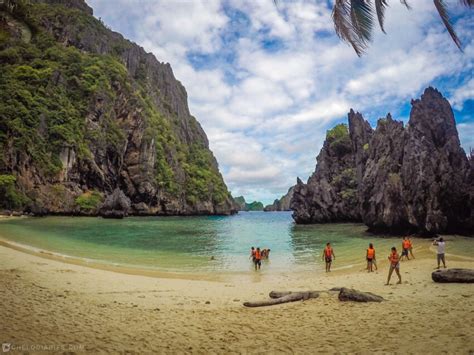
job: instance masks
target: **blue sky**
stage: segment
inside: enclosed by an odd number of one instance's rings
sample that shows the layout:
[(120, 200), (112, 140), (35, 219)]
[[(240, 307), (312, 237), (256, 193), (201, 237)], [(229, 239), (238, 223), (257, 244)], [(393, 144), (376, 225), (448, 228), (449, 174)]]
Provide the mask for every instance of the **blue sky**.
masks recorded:
[(326, 130), (338, 123), (347, 121), (347, 113), (350, 108), (360, 112), (374, 127), (377, 119), (391, 112), (395, 119), (408, 121), (411, 99), (419, 97), (426, 86), (436, 86), (452, 104), (464, 149), (474, 148), (474, 77), (474, 12), (460, 6), (458, 1), (448, 1), (458, 34), (463, 43), (463, 53), (457, 49), (444, 28), (430, 0), (412, 0), (410, 12), (396, 0), (392, 0), (386, 15), (386, 35), (377, 29), (371, 46), (365, 56), (359, 59), (352, 49), (335, 35), (331, 18), (331, 1), (280, 0), (276, 8), (272, 0), (155, 0), (115, 0), (112, 7), (109, 0), (87, 0), (96, 17), (100, 17), (109, 27), (154, 53), (158, 60), (170, 63), (176, 76), (187, 89), (191, 113), (200, 121), (209, 138), (211, 148), (216, 156), (225, 180), (234, 196), (243, 195), (249, 200), (260, 200), (267, 204), (284, 194), (296, 181), (297, 175), (305, 181), (315, 169), (315, 158), (323, 143)]

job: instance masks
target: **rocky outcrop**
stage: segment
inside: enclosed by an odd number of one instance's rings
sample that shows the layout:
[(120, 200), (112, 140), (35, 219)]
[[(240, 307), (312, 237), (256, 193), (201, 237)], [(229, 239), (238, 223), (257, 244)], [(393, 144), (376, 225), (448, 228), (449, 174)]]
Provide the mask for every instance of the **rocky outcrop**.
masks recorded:
[(353, 146), (347, 126), (341, 124), (328, 131), (321, 151), (317, 158), (316, 169), (305, 185), (299, 178), (295, 186), (293, 198), (290, 206), (293, 211), (293, 217), (297, 223), (317, 223), (359, 221), (360, 217), (357, 194), (358, 184), (356, 173), (355, 156), (353, 152)]
[(264, 209), (265, 212), (282, 211), (290, 211), (290, 203), (293, 196), (294, 186), (292, 186), (284, 196), (283, 196), (279, 199), (274, 200), (273, 204), (265, 206)]
[(124, 192), (117, 188), (112, 194), (107, 197), (100, 210), (100, 214), (105, 218), (122, 218), (128, 215), (131, 205), (130, 199), (124, 194)]
[(419, 100), (412, 101), (412, 108), (407, 126), (393, 119), (390, 114), (377, 122), (377, 126), (374, 131), (360, 114), (351, 110), (349, 117), (348, 135), (341, 129), (328, 131), (327, 138), (319, 155), (315, 172), (305, 185), (299, 178), (291, 205), (296, 223), (310, 223), (333, 222), (351, 220), (364, 222), (373, 231), (399, 232), (406, 231), (430, 234), (447, 232), (472, 233), (474, 222), (473, 188), (474, 184), (472, 163), (461, 148), (453, 114), (449, 103), (436, 89), (427, 88)]
[(434, 282), (445, 283), (474, 283), (474, 270), (470, 269), (452, 268), (454, 269), (437, 270), (432, 272), (432, 279)]
[[(148, 215), (232, 214), (237, 210), (219, 171), (217, 162), (209, 147), (206, 135), (199, 123), (189, 112), (186, 89), (174, 76), (170, 63), (160, 63), (152, 54), (105, 27), (103, 23), (92, 16), (92, 9), (82, 0), (33, 0), (27, 8), (19, 7), (10, 15), (21, 19), (35, 31), (26, 56), (15, 54), (22, 44), (11, 35), (11, 40), (2, 43), (0, 60), (2, 67), (1, 91), (12, 97), (21, 97), (19, 90), (35, 100), (12, 101), (0, 107), (0, 116), (7, 119), (0, 123), (0, 175), (14, 176), (18, 192), (28, 203), (17, 204), (17, 209), (62, 214), (98, 214), (99, 208), (86, 201), (80, 206), (77, 199), (87, 192), (101, 196), (106, 200), (118, 189), (130, 201), (129, 214)], [(14, 112), (30, 112), (27, 118), (18, 118)]]

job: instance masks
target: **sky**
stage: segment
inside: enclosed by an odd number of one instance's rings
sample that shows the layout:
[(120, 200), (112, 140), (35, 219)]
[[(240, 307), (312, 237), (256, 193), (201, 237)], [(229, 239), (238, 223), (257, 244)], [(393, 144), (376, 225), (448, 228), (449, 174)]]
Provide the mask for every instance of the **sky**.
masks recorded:
[(234, 196), (244, 195), (247, 201), (257, 200), (269, 203), (285, 194), (289, 187), (295, 184), (297, 176), (306, 181), (315, 168), (315, 158), (322, 146), (326, 131), (338, 123), (347, 123), (347, 114), (350, 109), (361, 112), (374, 128), (377, 120), (390, 112), (395, 120), (408, 121), (411, 99), (418, 98), (427, 86), (437, 87), (452, 104), (462, 145), (467, 152), (474, 144), (474, 11), (461, 6), (457, 0), (447, 1), (458, 34), (463, 44), (463, 53), (457, 49), (439, 18), (431, 0), (412, 0), (410, 12), (396, 0), (392, 0), (386, 13), (385, 34), (376, 28), (371, 46), (363, 57), (359, 58), (353, 50), (336, 36), (331, 17), (332, 1), (279, 0), (276, 7), (273, 0), (101, 0), (87, 0), (95, 15), (109, 27), (153, 53), (159, 61), (170, 63), (176, 77), (186, 87), (190, 110), (204, 128), (227, 185)]

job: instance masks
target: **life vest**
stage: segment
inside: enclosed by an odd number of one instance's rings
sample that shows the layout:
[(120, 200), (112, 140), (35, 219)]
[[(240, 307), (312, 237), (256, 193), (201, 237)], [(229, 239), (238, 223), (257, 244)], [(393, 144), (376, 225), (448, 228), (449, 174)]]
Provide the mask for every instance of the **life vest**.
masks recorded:
[(409, 240), (403, 240), (402, 244), (404, 249), (408, 249), (409, 248), (411, 244)]
[(256, 260), (260, 260), (261, 259), (261, 255), (260, 251), (256, 250), (255, 253), (255, 258)]
[(325, 250), (325, 256), (327, 257), (331, 257), (332, 255), (332, 248), (330, 247), (326, 247)]
[(371, 248), (367, 249), (367, 257), (371, 259), (374, 257), (375, 253), (375, 249), (374, 248)]
[(392, 265), (394, 266), (398, 264), (399, 260), (399, 256), (397, 252), (392, 252), (390, 256), (390, 260)]

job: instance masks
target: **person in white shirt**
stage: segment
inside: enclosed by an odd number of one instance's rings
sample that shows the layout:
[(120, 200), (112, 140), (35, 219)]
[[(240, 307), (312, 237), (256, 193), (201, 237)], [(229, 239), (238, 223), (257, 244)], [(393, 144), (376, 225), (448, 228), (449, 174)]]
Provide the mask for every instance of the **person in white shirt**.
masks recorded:
[(444, 269), (445, 267), (446, 269), (445, 256), (445, 243), (442, 237), (438, 239), (440, 240), (434, 240), (433, 245), (436, 245), (437, 247), (437, 265), (438, 263), (437, 269), (441, 268), (440, 267), (440, 262), (442, 261)]

